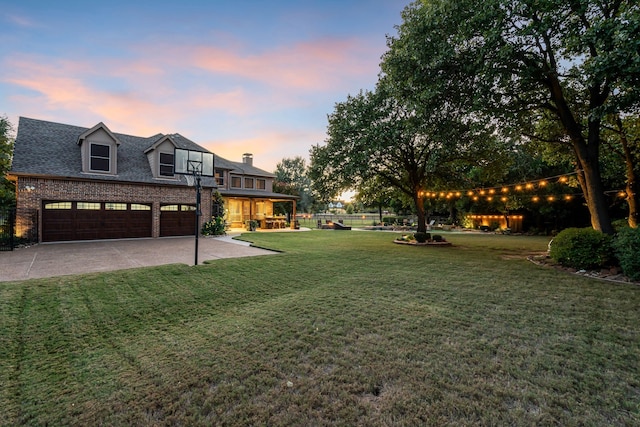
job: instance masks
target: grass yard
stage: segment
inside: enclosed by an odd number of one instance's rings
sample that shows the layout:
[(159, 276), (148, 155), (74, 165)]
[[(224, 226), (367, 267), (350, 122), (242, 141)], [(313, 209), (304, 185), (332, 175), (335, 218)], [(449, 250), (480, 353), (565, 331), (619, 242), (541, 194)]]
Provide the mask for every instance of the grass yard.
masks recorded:
[(246, 236), (260, 246), (284, 251), (272, 256), (220, 260), (196, 267), (178, 265), (0, 284), (0, 425), (342, 425), (346, 426), (485, 425), (640, 425), (640, 287), (594, 280), (535, 265), (525, 260), (524, 253), (546, 250), (547, 238), (493, 235), (446, 235), (454, 247), (415, 247), (391, 243), (401, 233), (314, 231), (302, 233), (254, 233)]

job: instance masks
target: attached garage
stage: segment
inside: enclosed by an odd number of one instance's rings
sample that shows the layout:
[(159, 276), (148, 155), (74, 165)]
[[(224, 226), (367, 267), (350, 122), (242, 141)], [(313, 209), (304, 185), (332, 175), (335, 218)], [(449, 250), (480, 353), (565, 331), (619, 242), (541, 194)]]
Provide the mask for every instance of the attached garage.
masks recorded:
[(152, 210), (150, 204), (99, 202), (44, 201), (42, 209), (42, 242), (87, 240), (133, 238), (152, 237)]
[(162, 205), (160, 209), (160, 237), (173, 236), (180, 236), (191, 235), (195, 236), (196, 216), (196, 209), (195, 205), (183, 204), (173, 204), (169, 205)]

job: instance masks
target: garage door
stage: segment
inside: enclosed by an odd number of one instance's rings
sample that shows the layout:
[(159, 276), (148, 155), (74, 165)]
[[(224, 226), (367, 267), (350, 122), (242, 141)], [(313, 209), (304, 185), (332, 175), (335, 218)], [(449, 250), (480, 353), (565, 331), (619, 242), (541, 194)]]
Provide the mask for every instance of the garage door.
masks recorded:
[(47, 201), (43, 203), (42, 218), (43, 224), (42, 228), (43, 232), (42, 240), (46, 242), (60, 241), (111, 239), (152, 237), (152, 216), (151, 205), (147, 204), (99, 202), (81, 202)]
[(171, 236), (176, 236), (195, 235), (196, 215), (196, 210), (194, 205), (176, 204), (161, 206), (160, 221), (160, 237)]

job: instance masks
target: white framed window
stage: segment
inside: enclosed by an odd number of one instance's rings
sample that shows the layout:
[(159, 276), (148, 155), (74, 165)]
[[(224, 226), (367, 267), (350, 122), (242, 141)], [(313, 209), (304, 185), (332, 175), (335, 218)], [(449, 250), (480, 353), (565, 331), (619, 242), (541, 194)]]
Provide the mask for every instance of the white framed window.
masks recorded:
[(264, 179), (257, 179), (256, 182), (256, 188), (260, 190), (266, 190), (266, 180)]
[(255, 188), (254, 187), (254, 179), (252, 178), (245, 178), (244, 183), (244, 188), (251, 189)]
[(241, 177), (237, 176), (232, 176), (231, 179), (231, 187), (234, 188), (241, 188), (242, 186), (242, 182)]

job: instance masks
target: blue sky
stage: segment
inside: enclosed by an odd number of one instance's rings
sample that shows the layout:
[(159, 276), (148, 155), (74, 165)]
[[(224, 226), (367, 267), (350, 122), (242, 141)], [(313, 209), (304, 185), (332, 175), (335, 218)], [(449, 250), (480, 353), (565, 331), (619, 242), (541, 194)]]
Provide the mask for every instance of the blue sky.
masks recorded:
[(395, 25), (401, 24), (401, 12), (411, 0), (374, 0), (170, 1), (23, 1), (0, 2), (0, 115), (6, 115), (16, 127), (20, 116), (90, 127), (102, 120), (113, 132), (144, 136), (160, 133), (179, 133), (229, 160), (240, 161), (244, 152), (253, 153), (256, 166), (272, 172), (281, 158), (299, 156), (307, 158), (310, 147), (324, 142), (328, 115), (336, 104), (362, 89), (372, 89), (378, 78), (380, 57), (386, 50), (386, 35), (396, 35)]

